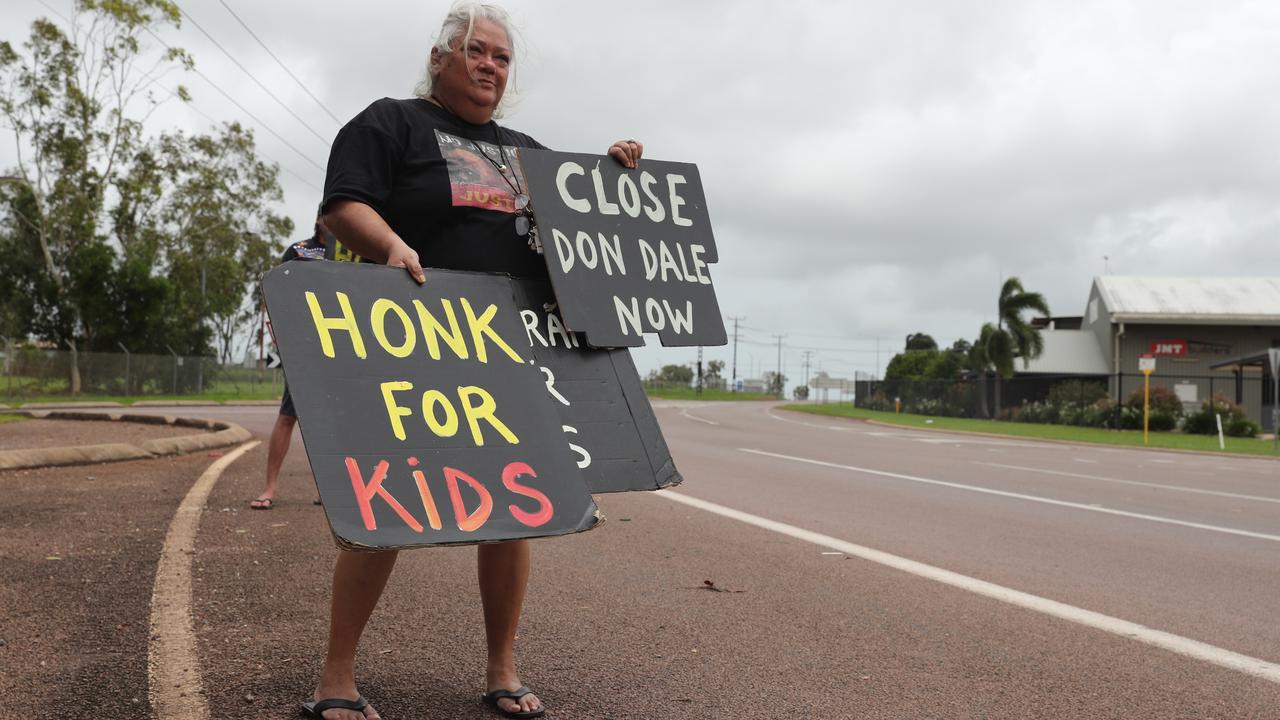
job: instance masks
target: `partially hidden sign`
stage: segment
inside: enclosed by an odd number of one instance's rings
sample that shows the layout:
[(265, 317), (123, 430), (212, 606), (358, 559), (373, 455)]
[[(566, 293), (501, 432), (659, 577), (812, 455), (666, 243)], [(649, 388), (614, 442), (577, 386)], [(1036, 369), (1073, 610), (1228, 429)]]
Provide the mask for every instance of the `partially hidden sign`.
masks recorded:
[(435, 270), (421, 287), (400, 268), (316, 261), (286, 263), (264, 277), (264, 290), (319, 493), (338, 545), (350, 550), (482, 542), (565, 534), (593, 528), (598, 522), (597, 510), (568, 444), (538, 368), (533, 366), (508, 276)]
[(644, 160), (636, 169), (627, 169), (610, 157), (539, 150), (521, 149), (520, 156), (548, 269), (564, 321), (595, 347), (642, 347), (645, 333), (656, 333), (664, 346), (726, 345), (727, 335), (712, 284), (710, 268), (718, 256), (698, 170), (693, 164)]
[(580, 334), (569, 332), (557, 309), (549, 281), (537, 279), (515, 279), (517, 303), (531, 353), (553, 404), (561, 419), (561, 428), (589, 489), (594, 493), (660, 489), (682, 482), (627, 348), (599, 349), (587, 347)]

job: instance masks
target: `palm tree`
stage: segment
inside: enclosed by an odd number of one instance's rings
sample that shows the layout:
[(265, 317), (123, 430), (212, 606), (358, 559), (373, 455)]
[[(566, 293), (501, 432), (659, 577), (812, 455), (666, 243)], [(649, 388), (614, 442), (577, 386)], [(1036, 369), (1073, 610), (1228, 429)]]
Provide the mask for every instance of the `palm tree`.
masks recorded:
[(992, 323), (984, 323), (981, 329), (979, 337), (969, 349), (967, 356), (968, 368), (978, 376), (981, 417), (990, 418), (987, 401), (986, 383), (987, 375), (991, 368), (991, 363), (986, 351), (987, 345), (996, 329)]
[(1026, 292), (1018, 278), (1010, 277), (1003, 284), (999, 295), (997, 321), (996, 326), (984, 325), (978, 344), (982, 346), (987, 364), (996, 371), (995, 403), (997, 415), (1001, 407), (1001, 379), (1011, 379), (1015, 373), (1015, 360), (1022, 357), (1025, 367), (1029, 367), (1030, 360), (1039, 357), (1043, 351), (1043, 340), (1039, 330), (1023, 319), (1022, 314), (1028, 310), (1034, 310), (1047, 317), (1051, 314), (1046, 301), (1040, 293)]

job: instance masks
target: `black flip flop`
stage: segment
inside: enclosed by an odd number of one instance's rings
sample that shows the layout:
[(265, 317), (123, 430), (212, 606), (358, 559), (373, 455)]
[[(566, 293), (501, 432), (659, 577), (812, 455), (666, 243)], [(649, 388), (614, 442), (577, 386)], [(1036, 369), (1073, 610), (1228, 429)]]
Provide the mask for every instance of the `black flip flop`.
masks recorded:
[(354, 701), (341, 698), (333, 698), (301, 703), (301, 710), (305, 717), (323, 720), (322, 712), (332, 709), (341, 709), (357, 711), (363, 711), (369, 704), (365, 698), (361, 697)]
[(250, 502), (249, 507), (255, 510), (273, 510), (274, 502), (273, 498), (258, 498)]
[(482, 696), (483, 701), (507, 718), (525, 719), (540, 717), (545, 714), (546, 709), (544, 705), (535, 710), (513, 712), (505, 709), (498, 705), (498, 701), (502, 699), (510, 699), (515, 701), (534, 692), (527, 687), (523, 686), (514, 691), (499, 689), (488, 692)]

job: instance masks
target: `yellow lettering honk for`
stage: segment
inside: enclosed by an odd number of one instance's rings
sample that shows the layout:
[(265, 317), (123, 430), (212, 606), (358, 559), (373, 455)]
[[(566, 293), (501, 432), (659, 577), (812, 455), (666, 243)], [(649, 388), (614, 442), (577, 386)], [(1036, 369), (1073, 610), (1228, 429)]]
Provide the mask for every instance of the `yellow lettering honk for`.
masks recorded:
[(320, 341), (323, 353), (330, 358), (335, 358), (335, 352), (331, 332), (336, 331), (345, 331), (349, 333), (355, 355), (362, 359), (368, 357), (348, 296), (340, 291), (335, 293), (343, 315), (338, 318), (325, 317), (314, 292), (307, 291), (305, 295)]
[(497, 311), (497, 305), (490, 305), (478, 318), (467, 298), (462, 298), (461, 302), (468, 325), (470, 329), (477, 360), (482, 363), (487, 363), (487, 353), (483, 336), (486, 336), (516, 363), (524, 364), (523, 359), (489, 326)]
[(458, 391), (464, 415), (468, 423), (474, 443), (478, 448), (484, 446), (484, 440), (479, 421), (484, 420), (506, 440), (509, 444), (516, 445), (520, 442), (518, 438), (496, 415), (496, 403), (492, 395), (486, 390), (477, 386), (459, 386)]
[[(370, 319), (374, 334), (377, 341), (384, 350), (394, 357), (401, 358), (408, 357), (412, 352), (416, 344), (416, 333), (408, 315), (399, 305), (392, 301), (384, 298), (376, 301), (371, 308)], [(404, 338), (403, 344), (397, 346), (391, 343), (387, 336), (386, 329), (386, 314), (393, 311), (400, 321)]]
[(383, 399), (386, 406), (389, 421), (396, 438), (402, 441), (406, 440), (406, 433), (401, 418), (410, 416), (413, 412), (408, 408), (398, 405), (394, 396), (395, 392), (409, 391), (413, 389), (412, 383), (405, 381), (390, 381), (381, 383), (380, 387)]

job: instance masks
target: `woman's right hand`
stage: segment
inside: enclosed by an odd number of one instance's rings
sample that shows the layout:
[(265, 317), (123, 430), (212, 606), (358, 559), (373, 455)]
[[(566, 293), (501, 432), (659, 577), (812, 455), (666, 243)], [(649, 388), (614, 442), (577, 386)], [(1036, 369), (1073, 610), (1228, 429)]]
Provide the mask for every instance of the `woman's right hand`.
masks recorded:
[(382, 260), (386, 266), (404, 267), (419, 284), (425, 283), (425, 278), (417, 252), (410, 247), (395, 233), (372, 207), (360, 201), (344, 198), (336, 198), (319, 220), (332, 232), (344, 246), (362, 257), (375, 261)]
[(404, 267), (419, 284), (425, 283), (425, 275), (422, 269), (417, 252), (411, 248), (402, 240), (397, 237), (387, 256), (386, 265), (392, 267)]

